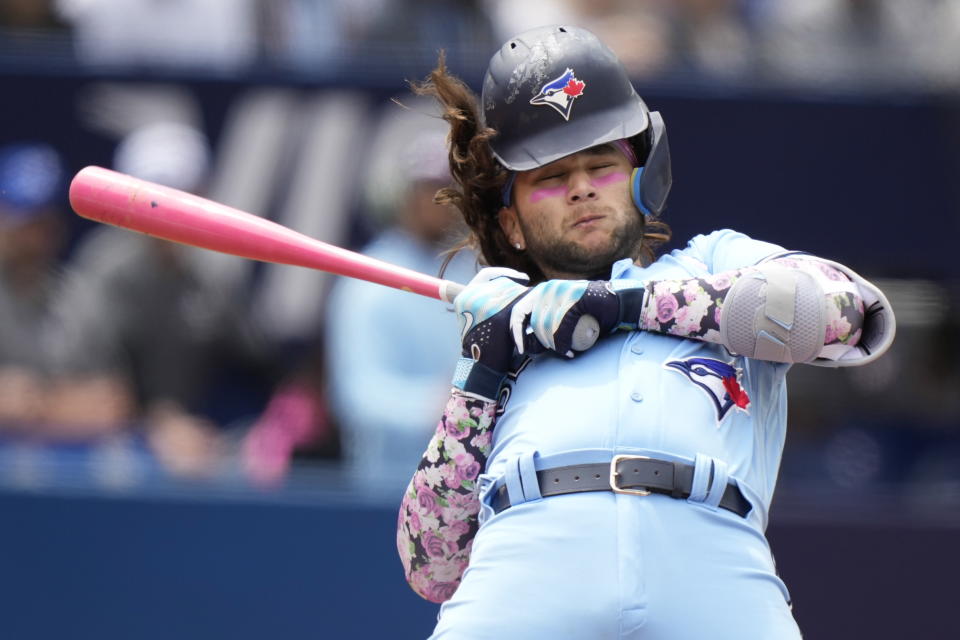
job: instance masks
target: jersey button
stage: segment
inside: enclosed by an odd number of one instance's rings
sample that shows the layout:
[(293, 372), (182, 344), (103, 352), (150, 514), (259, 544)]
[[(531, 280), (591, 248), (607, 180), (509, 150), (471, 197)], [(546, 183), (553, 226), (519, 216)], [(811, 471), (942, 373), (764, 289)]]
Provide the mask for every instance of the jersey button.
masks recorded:
[(631, 347), (631, 352), (634, 354), (639, 355), (643, 354), (644, 350), (642, 346), (639, 342), (635, 342)]
[(633, 401), (638, 402), (642, 402), (644, 398), (643, 399), (643, 395), (639, 392), (635, 391), (631, 393), (630, 397)]

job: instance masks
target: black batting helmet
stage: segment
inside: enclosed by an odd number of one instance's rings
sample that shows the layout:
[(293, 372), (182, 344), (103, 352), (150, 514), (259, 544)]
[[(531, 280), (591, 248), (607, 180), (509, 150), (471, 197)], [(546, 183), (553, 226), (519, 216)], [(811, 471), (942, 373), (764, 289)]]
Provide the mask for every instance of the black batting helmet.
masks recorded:
[(634, 89), (626, 71), (614, 53), (593, 34), (585, 29), (569, 26), (549, 26), (529, 30), (511, 39), (491, 59), (484, 80), (481, 97), (484, 125), (499, 132), (491, 142), (492, 153), (504, 167), (513, 171), (531, 170), (587, 148), (627, 138), (634, 147), (640, 167), (634, 172), (633, 187), (634, 202), (646, 214), (659, 214), (663, 208), (672, 183), (669, 151), (664, 123), (658, 112), (651, 112)]

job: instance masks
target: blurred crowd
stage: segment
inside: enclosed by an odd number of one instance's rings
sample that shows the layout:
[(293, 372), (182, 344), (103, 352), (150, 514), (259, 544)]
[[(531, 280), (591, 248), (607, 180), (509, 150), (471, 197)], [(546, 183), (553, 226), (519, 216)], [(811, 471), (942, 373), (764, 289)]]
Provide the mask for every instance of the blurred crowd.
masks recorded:
[[(0, 448), (26, 443), (132, 451), (179, 478), (238, 476), (264, 487), (280, 485), (298, 460), (331, 462), (355, 478), (391, 483), (401, 490), (440, 414), (457, 353), (456, 321), (443, 303), (365, 283), (219, 256), (108, 227), (72, 231), (66, 194), (70, 173), (86, 163), (77, 150), (57, 149), (47, 139), (0, 139)], [(638, 78), (745, 80), (844, 90), (900, 89), (950, 91), (960, 87), (960, 0), (428, 0), (0, 0), (0, 57), (52, 34), (68, 39), (76, 63), (99, 71), (141, 69), (219, 75), (252, 69), (318, 70), (350, 60), (409, 62), (423, 74), (443, 47), (453, 62), (480, 68), (504, 38), (541, 23), (576, 23), (598, 32)], [(117, 170), (265, 215), (306, 234), (437, 276), (451, 242), (462, 232), (452, 211), (433, 203), (433, 193), (448, 182), (444, 126), (430, 106), (410, 97), (370, 104), (335, 90), (313, 100), (266, 88), (235, 105), (216, 141), (210, 139), (197, 101), (176, 87), (101, 83), (82, 93), (75, 117), (111, 144), (110, 166)], [(960, 481), (952, 467), (960, 454), (954, 430), (960, 418), (956, 389), (960, 379), (958, 291), (934, 289), (918, 302), (916, 285), (891, 295), (895, 307), (917, 308), (936, 300), (935, 311), (904, 322), (891, 355), (858, 374), (796, 370), (791, 398), (793, 451), (816, 450), (816, 458), (793, 456), (783, 473), (802, 482), (827, 479), (838, 486), (857, 487), (927, 473)], [(466, 283), (478, 266), (475, 254), (460, 253), (449, 263), (444, 277)], [(919, 425), (905, 447), (903, 424)]]
[(177, 72), (234, 73), (250, 69), (293, 70), (324, 77), (356, 74), (384, 62), (416, 65), (434, 59), (438, 48), (444, 48), (455, 65), (484, 67), (490, 52), (515, 33), (546, 23), (571, 23), (591, 29), (613, 48), (636, 78), (681, 81), (689, 77), (835, 90), (904, 89), (950, 92), (960, 87), (960, 0), (604, 0), (167, 0), (3, 0), (0, 4), (0, 29), (5, 55), (15, 55), (15, 48), (46, 42), (62, 54), (64, 40), (80, 64), (99, 69), (147, 68)]
[[(279, 295), (304, 272), (274, 265), (250, 268), (251, 263), (100, 224), (84, 232), (65, 253), (68, 172), (60, 152), (43, 141), (18, 141), (0, 147), (0, 439), (8, 443), (111, 445), (142, 452), (175, 476), (199, 478), (236, 474), (265, 487), (282, 482), (295, 455), (338, 462), (348, 473), (380, 484), (387, 476), (400, 483), (416, 464), (443, 405), (458, 352), (455, 316), (440, 302), (364, 282), (340, 279), (330, 287), (319, 271), (293, 288), (293, 305)], [(431, 106), (410, 95), (403, 104), (388, 101), (372, 118), (382, 124), (368, 136), (370, 174), (357, 184), (358, 231), (314, 228), (314, 235), (397, 265), (465, 282), (477, 271), (476, 255), (464, 250), (447, 261), (445, 251), (461, 232), (452, 209), (433, 203), (435, 191), (449, 184), (444, 124)], [(142, 89), (107, 85), (95, 100), (99, 114), (125, 104), (127, 125), (115, 146), (111, 166), (122, 173), (198, 195), (210, 197), (215, 186), (214, 153), (203, 130), (173, 117), (192, 110), (160, 107), (148, 88), (150, 108), (143, 112)], [(347, 214), (328, 194), (329, 211), (300, 210), (301, 218), (343, 220)], [(336, 109), (326, 109), (325, 128), (346, 126)], [(292, 322), (285, 306), (307, 311), (307, 322)], [(331, 191), (316, 174), (306, 176), (309, 183)], [(341, 163), (351, 156), (345, 148), (332, 148)], [(310, 232), (281, 211), (284, 224)], [(300, 150), (299, 159), (310, 166), (311, 150)]]

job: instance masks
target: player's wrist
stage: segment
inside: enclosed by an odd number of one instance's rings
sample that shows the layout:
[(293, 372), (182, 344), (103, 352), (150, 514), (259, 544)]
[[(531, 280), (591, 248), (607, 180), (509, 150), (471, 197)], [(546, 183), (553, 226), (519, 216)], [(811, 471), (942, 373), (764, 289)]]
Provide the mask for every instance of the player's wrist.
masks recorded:
[(489, 401), (495, 401), (498, 396), (499, 392), (507, 373), (467, 356), (459, 358), (456, 366), (452, 382), (453, 387), (469, 395)]
[(630, 331), (638, 330), (641, 324), (644, 304), (647, 298), (647, 288), (644, 282), (630, 280), (614, 280), (609, 283), (610, 289), (616, 296), (619, 306), (618, 320), (614, 329)]

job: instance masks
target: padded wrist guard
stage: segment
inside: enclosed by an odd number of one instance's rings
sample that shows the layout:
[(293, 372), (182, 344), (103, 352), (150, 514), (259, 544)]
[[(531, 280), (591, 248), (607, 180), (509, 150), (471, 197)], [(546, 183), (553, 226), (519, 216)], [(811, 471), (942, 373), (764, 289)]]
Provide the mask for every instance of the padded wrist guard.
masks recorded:
[(611, 282), (611, 289), (616, 293), (619, 304), (619, 315), (617, 329), (630, 331), (639, 329), (645, 300), (647, 296), (647, 285), (641, 282), (625, 280)]
[(458, 360), (452, 382), (454, 387), (466, 393), (488, 401), (493, 401), (497, 398), (506, 373), (495, 370), (472, 358), (463, 357)]

